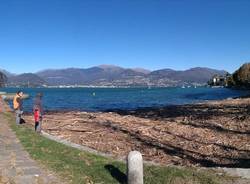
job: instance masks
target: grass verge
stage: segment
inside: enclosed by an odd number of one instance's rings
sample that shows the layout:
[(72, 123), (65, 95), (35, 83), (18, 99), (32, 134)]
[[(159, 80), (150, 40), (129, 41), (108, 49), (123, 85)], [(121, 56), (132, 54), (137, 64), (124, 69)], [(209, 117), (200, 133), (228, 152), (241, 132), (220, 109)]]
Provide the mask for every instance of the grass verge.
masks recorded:
[[(26, 150), (30, 155), (34, 159), (63, 178), (69, 183), (75, 184), (88, 183), (110, 184), (117, 183), (126, 183), (126, 164), (107, 158), (75, 149), (56, 142), (48, 139), (35, 133), (35, 132), (26, 126), (15, 126), (13, 113), (9, 113), (4, 113), (5, 117), (8, 121), (11, 127)], [(206, 171), (198, 171), (193, 168), (183, 168), (151, 166), (144, 166), (144, 178), (145, 184), (207, 184), (226, 183), (229, 178), (220, 176), (218, 176), (212, 172)]]

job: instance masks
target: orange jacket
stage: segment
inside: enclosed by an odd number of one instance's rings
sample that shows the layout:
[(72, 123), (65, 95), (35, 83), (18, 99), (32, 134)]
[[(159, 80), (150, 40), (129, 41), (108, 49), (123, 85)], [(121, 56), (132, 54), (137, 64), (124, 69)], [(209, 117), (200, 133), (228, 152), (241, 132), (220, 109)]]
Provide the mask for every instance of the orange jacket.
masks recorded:
[(13, 100), (13, 107), (16, 111), (16, 109), (20, 109), (22, 104), (21, 105), (22, 101), (21, 103), (21, 97), (20, 96), (16, 94)]

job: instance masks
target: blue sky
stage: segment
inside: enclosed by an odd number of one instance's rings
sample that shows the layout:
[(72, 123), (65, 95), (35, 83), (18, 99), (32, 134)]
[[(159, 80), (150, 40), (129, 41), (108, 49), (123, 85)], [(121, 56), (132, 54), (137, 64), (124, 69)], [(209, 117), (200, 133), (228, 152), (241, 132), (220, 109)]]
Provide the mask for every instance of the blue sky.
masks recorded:
[(127, 67), (141, 67), (153, 70), (163, 68), (170, 68), (180, 70), (201, 66), (227, 70), (231, 72), (235, 70), (243, 63), (250, 61), (250, 1), (246, 0), (176, 0), (2, 0), (0, 6), (0, 67), (16, 73), (33, 72), (48, 68), (55, 68), (78, 67), (85, 68), (102, 64), (112, 64)]

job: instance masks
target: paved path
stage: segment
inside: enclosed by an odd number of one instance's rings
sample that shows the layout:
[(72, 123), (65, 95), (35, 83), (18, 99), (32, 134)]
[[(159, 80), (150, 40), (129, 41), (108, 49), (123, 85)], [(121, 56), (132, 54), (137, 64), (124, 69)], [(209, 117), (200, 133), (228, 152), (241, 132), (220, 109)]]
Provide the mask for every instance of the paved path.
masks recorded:
[(15, 184), (59, 184), (61, 183), (58, 178), (44, 169), (41, 168), (35, 161), (31, 159), (27, 152), (26, 152), (17, 138), (15, 134), (10, 128), (7, 121), (4, 117), (2, 113), (3, 109), (3, 105), (0, 99), (0, 184), (14, 183)]

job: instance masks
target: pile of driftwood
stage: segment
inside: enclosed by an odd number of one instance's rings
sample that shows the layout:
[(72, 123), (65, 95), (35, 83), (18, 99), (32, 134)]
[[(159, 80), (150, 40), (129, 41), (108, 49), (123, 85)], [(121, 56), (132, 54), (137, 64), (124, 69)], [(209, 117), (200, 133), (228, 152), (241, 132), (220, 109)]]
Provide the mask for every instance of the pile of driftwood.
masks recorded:
[[(150, 108), (133, 111), (99, 112), (95, 113), (85, 112), (51, 112), (46, 114), (44, 120), (43, 127), (46, 132), (79, 144), (85, 145), (100, 151), (112, 154), (119, 157), (125, 157), (130, 150), (137, 150), (141, 152), (146, 160), (164, 164), (192, 165), (201, 166), (241, 167), (250, 167), (250, 128), (249, 99), (240, 99), (236, 100), (231, 100), (201, 104), (174, 106), (163, 108)], [(29, 123), (33, 123), (33, 119), (31, 115), (26, 115), (25, 119)]]

